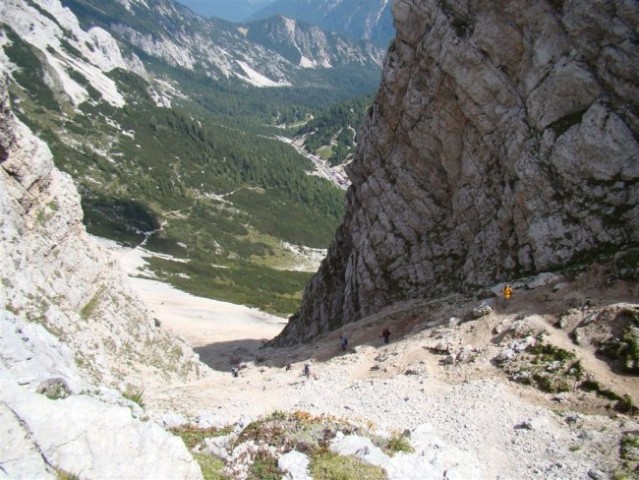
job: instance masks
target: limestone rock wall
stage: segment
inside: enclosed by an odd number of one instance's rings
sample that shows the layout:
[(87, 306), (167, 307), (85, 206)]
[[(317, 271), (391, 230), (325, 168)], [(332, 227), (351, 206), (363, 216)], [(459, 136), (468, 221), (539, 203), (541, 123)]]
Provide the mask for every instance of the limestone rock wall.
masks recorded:
[(381, 88), (369, 113), (355, 159), (348, 172), (353, 184), (347, 194), (347, 213), (326, 259), (306, 289), (303, 304), (275, 344), (304, 341), (397, 301), (468, 289), (537, 272), (561, 268), (604, 251), (635, 245), (639, 240), (639, 3), (628, 0), (603, 0), (593, 1), (396, 0), (393, 7), (397, 35), (386, 57)]
[(4, 78), (0, 78), (0, 310), (6, 310), (25, 320), (41, 324), (55, 335), (74, 352), (77, 362), (96, 382), (120, 388), (126, 384), (141, 385), (152, 377), (162, 381), (195, 376), (200, 364), (190, 348), (153, 325), (153, 320), (129, 287), (125, 277), (110, 254), (91, 240), (84, 230), (79, 196), (70, 177), (55, 168), (49, 148), (12, 114)]
[(0, 453), (0, 476), (10, 478), (59, 478), (64, 475), (80, 478), (167, 478), (202, 479), (201, 471), (182, 441), (147, 419), (139, 405), (124, 398), (123, 393), (141, 392), (146, 384), (196, 378), (201, 365), (190, 347), (157, 328), (141, 302), (137, 300), (115, 261), (86, 234), (82, 222), (80, 198), (70, 177), (55, 168), (49, 148), (12, 114), (3, 68), (0, 63), (0, 438), (4, 439)]

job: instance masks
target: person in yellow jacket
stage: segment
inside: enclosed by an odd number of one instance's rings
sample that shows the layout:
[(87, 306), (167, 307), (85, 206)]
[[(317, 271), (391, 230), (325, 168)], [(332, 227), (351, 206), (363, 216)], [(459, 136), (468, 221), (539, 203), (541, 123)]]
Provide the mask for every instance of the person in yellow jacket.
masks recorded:
[(512, 296), (513, 291), (512, 290), (511, 286), (509, 284), (505, 284), (503, 291), (503, 295), (505, 300), (509, 300)]

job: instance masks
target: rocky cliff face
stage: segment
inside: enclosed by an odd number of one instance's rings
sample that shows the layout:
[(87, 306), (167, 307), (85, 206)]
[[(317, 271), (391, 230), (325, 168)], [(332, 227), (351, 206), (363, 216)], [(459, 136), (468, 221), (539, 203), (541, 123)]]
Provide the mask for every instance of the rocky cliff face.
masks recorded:
[(639, 240), (639, 3), (628, 1), (448, 1), (396, 0), (393, 9), (397, 34), (386, 59), (382, 84), (363, 131), (359, 149), (348, 173), (353, 183), (347, 194), (347, 214), (319, 271), (307, 287), (301, 308), (275, 343), (283, 344), (306, 340), (400, 300), (471, 289), (588, 260), (601, 253), (636, 245)]
[(118, 387), (124, 382), (139, 385), (150, 376), (163, 379), (184, 378), (195, 374), (199, 364), (189, 347), (157, 328), (140, 301), (135, 298), (114, 259), (87, 236), (84, 229), (79, 196), (70, 177), (55, 169), (49, 148), (12, 115), (4, 79), (0, 79), (0, 285), (0, 310), (6, 310), (19, 317), (44, 326), (75, 352), (77, 362), (98, 382)]
[(79, 196), (70, 178), (55, 168), (49, 148), (13, 115), (7, 93), (4, 68), (0, 64), (0, 434), (4, 442), (0, 457), (3, 475), (12, 478), (59, 478), (67, 474), (79, 478), (202, 478), (200, 470), (182, 442), (152, 422), (144, 421), (141, 407), (124, 397), (141, 391), (147, 383), (195, 378), (201, 365), (189, 347), (157, 328), (140, 301), (135, 298), (116, 262), (87, 235), (83, 227)]

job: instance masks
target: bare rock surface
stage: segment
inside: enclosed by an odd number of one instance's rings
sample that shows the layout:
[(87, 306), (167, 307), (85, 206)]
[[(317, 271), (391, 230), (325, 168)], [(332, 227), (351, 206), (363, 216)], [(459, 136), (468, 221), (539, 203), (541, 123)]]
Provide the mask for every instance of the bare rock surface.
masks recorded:
[(281, 345), (307, 340), (372, 313), (395, 302), (479, 288), (528, 275), (561, 268), (613, 249), (636, 245), (639, 240), (639, 110), (639, 54), (638, 45), (639, 4), (622, 0), (554, 2), (497, 2), (480, 0), (436, 2), (397, 0), (393, 7), (397, 35), (387, 55), (379, 92), (365, 124), (354, 161), (347, 168), (352, 185), (347, 193), (347, 213), (324, 262), (305, 292), (303, 304), (277, 342)]
[(55, 168), (48, 147), (12, 114), (4, 80), (4, 65), (0, 65), (0, 331), (0, 478), (59, 478), (60, 471), (81, 478), (201, 478), (200, 468), (182, 442), (155, 423), (144, 421), (140, 406), (124, 398), (123, 393), (141, 391), (147, 382), (168, 383), (198, 377), (198, 369), (204, 369), (188, 345), (156, 327), (144, 306), (135, 296), (114, 259), (87, 236), (81, 221), (80, 198), (70, 178)]
[(79, 195), (70, 177), (55, 168), (48, 147), (23, 124), (15, 118), (11, 112), (4, 79), (0, 79), (0, 130), (4, 132), (0, 153), (0, 270), (1, 274), (0, 307), (45, 326), (67, 344), (99, 381), (112, 386), (128, 383), (139, 385), (154, 376), (168, 380), (197, 374), (198, 363), (189, 347), (156, 327), (144, 306), (133, 293), (124, 275), (109, 252), (90, 239), (83, 226)]
[[(625, 435), (637, 431), (639, 424), (633, 415), (614, 411), (616, 403), (578, 386), (587, 379), (596, 380), (602, 388), (639, 404), (639, 378), (615, 373), (587, 341), (576, 345), (570, 337), (586, 317), (602, 318), (617, 311), (639, 311), (637, 285), (633, 282), (610, 282), (606, 272), (595, 269), (571, 279), (546, 275), (531, 277), (516, 287), (510, 303), (494, 298), (492, 312), (480, 318), (463, 321), (482, 302), (473, 297), (459, 295), (397, 303), (307, 344), (242, 352), (242, 366), (237, 379), (229, 372), (215, 372), (209, 377), (177, 387), (150, 389), (147, 411), (152, 419), (167, 411), (179, 412), (188, 423), (197, 424), (202, 417), (228, 421), (237, 432), (275, 412), (305, 412), (327, 418), (342, 418), (372, 427), (382, 438), (404, 433), (415, 451), (390, 456), (371, 447), (371, 437), (337, 436), (333, 448), (384, 468), (390, 479), (443, 479), (445, 471), (449, 478), (500, 478), (545, 479), (586, 478), (593, 472), (611, 476), (622, 469), (619, 447)], [(540, 357), (530, 357), (534, 345), (549, 345), (582, 364), (581, 381), (566, 372), (567, 391), (545, 392), (512, 376), (506, 366), (516, 365), (518, 370), (535, 368)], [(232, 437), (207, 441), (206, 451), (226, 460), (235, 472), (245, 472), (254, 453), (269, 445), (239, 443)], [(281, 461), (289, 469), (289, 478), (304, 478), (299, 455)], [(392, 331), (391, 342), (386, 346), (379, 334), (386, 326)], [(349, 350), (342, 352), (339, 333), (349, 337)], [(310, 364), (310, 377), (303, 375), (304, 365)], [(597, 329), (598, 338), (613, 336)], [(570, 315), (562, 329), (558, 320)], [(454, 355), (454, 362), (444, 362), (447, 355)], [(274, 456), (288, 454), (275, 450)], [(591, 334), (583, 331), (584, 341)], [(553, 368), (550, 361), (542, 368)]]
[[(58, 478), (56, 472), (62, 471), (83, 478), (174, 478), (201, 479), (200, 470), (181, 440), (168, 433), (157, 423), (145, 421), (139, 406), (121, 396), (119, 392), (90, 384), (76, 366), (72, 352), (41, 326), (24, 321), (5, 311), (0, 311), (0, 330), (2, 334), (0, 345), (0, 428), (3, 440), (0, 450), (1, 478)], [(41, 389), (42, 383), (48, 383), (49, 388)]]

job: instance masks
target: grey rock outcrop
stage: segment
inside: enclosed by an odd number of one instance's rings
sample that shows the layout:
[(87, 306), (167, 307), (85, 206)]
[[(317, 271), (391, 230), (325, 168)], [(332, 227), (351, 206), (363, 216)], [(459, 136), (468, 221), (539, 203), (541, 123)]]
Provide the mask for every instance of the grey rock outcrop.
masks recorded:
[(608, 251), (636, 245), (639, 240), (639, 53), (639, 3), (621, 0), (553, 2), (545, 1), (496, 2), (484, 0), (432, 2), (414, 0), (396, 0), (393, 9), (397, 34), (386, 58), (381, 88), (367, 119), (355, 159), (348, 170), (353, 185), (347, 193), (347, 214), (319, 271), (306, 288), (302, 306), (275, 343), (284, 344), (307, 340), (398, 301), (481, 287), (509, 279), (564, 267)]
[(75, 363), (73, 352), (40, 325), (23, 320), (8, 312), (0, 310), (0, 432), (3, 441), (0, 450), (0, 478), (59, 478), (57, 473), (62, 471), (80, 478), (176, 478), (201, 479), (200, 470), (181, 440), (171, 435), (155, 423), (142, 421), (134, 405), (114, 391), (97, 387), (87, 382)]
[(58, 478), (61, 471), (79, 478), (201, 478), (201, 470), (182, 442), (155, 423), (141, 420), (141, 407), (126, 399), (120, 392), (128, 385), (140, 386), (152, 381), (163, 382), (195, 378), (201, 365), (189, 347), (156, 327), (142, 304), (134, 295), (117, 263), (87, 235), (83, 227), (79, 196), (70, 178), (55, 168), (49, 148), (13, 115), (7, 93), (3, 67), (0, 63), (0, 436), (3, 440), (0, 450), (0, 478)]
[(184, 378), (196, 374), (200, 364), (190, 348), (156, 327), (141, 302), (135, 297), (116, 261), (86, 234), (82, 221), (80, 198), (70, 177), (55, 168), (49, 148), (12, 114), (4, 80), (0, 78), (0, 206), (0, 309), (5, 309), (20, 317), (43, 325), (73, 350), (77, 359), (96, 380), (114, 386), (123, 382), (140, 385), (149, 375), (159, 378)]

